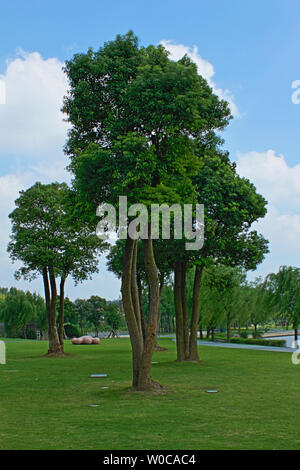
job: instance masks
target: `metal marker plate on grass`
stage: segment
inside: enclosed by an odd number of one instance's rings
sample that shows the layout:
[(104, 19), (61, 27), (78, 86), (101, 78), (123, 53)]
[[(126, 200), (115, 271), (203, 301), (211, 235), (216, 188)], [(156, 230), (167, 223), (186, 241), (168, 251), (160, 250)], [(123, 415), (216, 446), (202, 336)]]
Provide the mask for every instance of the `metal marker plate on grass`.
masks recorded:
[(102, 378), (107, 377), (107, 374), (92, 374), (91, 373), (90, 378)]
[(206, 393), (218, 393), (218, 390), (206, 390)]

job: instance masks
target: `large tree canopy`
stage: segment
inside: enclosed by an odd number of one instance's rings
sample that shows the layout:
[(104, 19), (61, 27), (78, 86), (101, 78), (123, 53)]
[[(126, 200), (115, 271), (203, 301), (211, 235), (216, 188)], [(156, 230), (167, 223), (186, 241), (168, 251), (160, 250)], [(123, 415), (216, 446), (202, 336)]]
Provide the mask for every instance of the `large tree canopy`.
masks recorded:
[[(137, 38), (130, 32), (107, 43), (96, 52), (90, 49), (86, 54), (78, 54), (66, 64), (65, 70), (69, 78), (70, 88), (64, 102), (63, 110), (72, 126), (66, 148), (71, 160), (70, 168), (75, 176), (74, 185), (83, 203), (88, 204), (93, 212), (99, 203), (117, 203), (120, 195), (128, 196), (128, 203), (143, 203), (147, 205), (155, 203), (181, 204), (195, 202), (197, 198), (197, 189), (192, 180), (201, 167), (201, 158), (197, 150), (199, 146), (216, 139), (215, 132), (223, 129), (228, 123), (231, 116), (228, 104), (217, 97), (202, 77), (198, 75), (196, 66), (186, 56), (177, 62), (170, 61), (166, 50), (161, 46), (139, 47)], [(127, 238), (122, 273), (122, 293), (125, 315), (130, 334), (133, 353), (133, 386), (142, 389), (155, 386), (150, 375), (152, 351), (156, 342), (159, 313), (159, 279), (153, 251), (151, 231), (149, 226), (149, 238), (143, 240), (144, 263), (149, 289), (149, 313), (147, 329), (143, 336), (141, 315), (136, 284), (136, 267), (137, 241)]]
[[(90, 231), (88, 226), (75, 217), (72, 207), (75, 201), (73, 193), (65, 183), (53, 183), (46, 186), (38, 182), (27, 190), (20, 192), (20, 196), (16, 201), (16, 208), (9, 216), (12, 222), (12, 231), (11, 240), (8, 246), (8, 250), (13, 261), (21, 261), (22, 265), (15, 274), (17, 278), (22, 276), (27, 279), (32, 280), (38, 275), (42, 275), (44, 284), (48, 323), (49, 343), (49, 353), (57, 354), (63, 351), (63, 316), (64, 286), (66, 278), (71, 275), (76, 282), (86, 279), (93, 273), (98, 272), (98, 256), (105, 246), (94, 233)], [(56, 324), (56, 311), (57, 293), (56, 280), (60, 276), (60, 327), (58, 336)]]

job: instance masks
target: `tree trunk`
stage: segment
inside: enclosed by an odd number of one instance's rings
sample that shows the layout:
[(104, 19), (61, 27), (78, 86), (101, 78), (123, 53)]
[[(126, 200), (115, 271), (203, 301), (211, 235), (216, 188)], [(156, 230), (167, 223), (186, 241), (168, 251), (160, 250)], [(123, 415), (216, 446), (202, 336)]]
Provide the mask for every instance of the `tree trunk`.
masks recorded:
[(294, 334), (295, 348), (299, 347), (298, 346), (298, 330), (296, 327), (294, 330)]
[(182, 294), (181, 292), (182, 300), (182, 307), (183, 319), (184, 341), (184, 356), (185, 360), (189, 359), (190, 354), (189, 341), (189, 316), (187, 303), (186, 298), (186, 275), (187, 271), (186, 264), (182, 263), (181, 273), (182, 279), (181, 286)]
[(211, 327), (211, 329), (212, 341), (215, 341), (215, 327)]
[(199, 333), (200, 335), (199, 336), (202, 341), (203, 337), (203, 328), (201, 324), (199, 327)]
[(231, 319), (230, 312), (227, 312), (227, 342), (230, 343), (231, 341)]
[[(57, 293), (55, 277), (54, 271), (52, 267), (48, 268), (50, 269), (44, 268), (43, 271), (43, 275), (45, 294), (47, 314), (48, 324), (49, 347), (48, 354), (51, 355), (58, 355), (62, 354), (61, 346), (59, 340), (56, 324), (56, 311)], [(50, 285), (50, 289), (49, 287), (48, 271), (49, 271)], [(51, 294), (49, 293), (51, 288)]]
[[(200, 314), (200, 298), (201, 282), (203, 270), (203, 266), (198, 266), (197, 264), (195, 271), (194, 283), (193, 290), (193, 295), (192, 314), (190, 332), (190, 350), (189, 359), (193, 361), (199, 361), (198, 347), (197, 340), (197, 336), (198, 326)], [(203, 339), (202, 325), (200, 328), (200, 339)]]
[(159, 347), (158, 341), (158, 337), (160, 328), (161, 312), (161, 302), (162, 292), (164, 284), (164, 275), (162, 272), (159, 276), (159, 309), (157, 325), (157, 336), (155, 345), (154, 350), (157, 351), (165, 351), (168, 349), (160, 346)]
[(177, 361), (184, 361), (185, 357), (184, 332), (184, 325), (182, 303), (182, 269), (181, 263), (177, 262), (175, 266), (174, 275), (174, 300), (176, 320), (176, 337), (177, 357)]
[(153, 247), (151, 235), (151, 229), (149, 225), (149, 239), (143, 239), (144, 262), (149, 288), (149, 318), (146, 333), (146, 341), (145, 341), (139, 378), (138, 385), (138, 390), (146, 390), (160, 386), (151, 379), (151, 369), (152, 357), (157, 337), (157, 326), (159, 314), (159, 305), (160, 301), (159, 286), (158, 272), (153, 251)]
[(146, 323), (144, 310), (143, 305), (143, 298), (142, 285), (141, 281), (140, 276), (137, 276), (137, 283), (139, 302), (141, 318), (141, 323), (142, 329), (143, 339), (145, 342), (146, 332)]
[(143, 338), (141, 326), (137, 322), (136, 313), (136, 309), (134, 308), (132, 296), (132, 263), (134, 258), (135, 244), (138, 242), (128, 237), (126, 241), (123, 261), (122, 284), (121, 288), (123, 305), (125, 317), (129, 332), (132, 349), (132, 357), (133, 377), (132, 384), (133, 388), (137, 387), (139, 383), (139, 377), (142, 358), (143, 350)]
[(64, 276), (61, 277), (60, 286), (60, 300), (59, 298), (60, 304), (59, 324), (59, 340), (61, 347), (61, 351), (64, 352), (64, 301), (65, 291), (64, 293), (65, 280), (66, 280)]

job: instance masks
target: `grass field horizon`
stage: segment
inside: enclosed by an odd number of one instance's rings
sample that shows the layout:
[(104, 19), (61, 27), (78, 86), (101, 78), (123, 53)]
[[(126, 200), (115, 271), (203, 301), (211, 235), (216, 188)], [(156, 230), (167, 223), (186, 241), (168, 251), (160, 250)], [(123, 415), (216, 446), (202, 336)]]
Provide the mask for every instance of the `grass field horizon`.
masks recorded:
[[(75, 346), (66, 340), (65, 349), (68, 356), (63, 358), (49, 358), (44, 356), (47, 351), (47, 342), (36, 341), (7, 342), (7, 365), (0, 365), (0, 450), (47, 449), (121, 450), (134, 449), (165, 450), (214, 449), (300, 449), (299, 425), (300, 409), (298, 402), (300, 366), (292, 365), (290, 353), (283, 353), (216, 348), (207, 346), (199, 347), (201, 364), (176, 362), (176, 344), (170, 339), (161, 338), (159, 343), (169, 351), (154, 353), (153, 360), (152, 377), (167, 388), (164, 394), (131, 392), (131, 357), (130, 340), (124, 338), (101, 340), (100, 345)], [(89, 375), (107, 373), (107, 378), (91, 379)], [(205, 393), (209, 389), (218, 389), (218, 394)], [(90, 408), (93, 403), (100, 406)]]

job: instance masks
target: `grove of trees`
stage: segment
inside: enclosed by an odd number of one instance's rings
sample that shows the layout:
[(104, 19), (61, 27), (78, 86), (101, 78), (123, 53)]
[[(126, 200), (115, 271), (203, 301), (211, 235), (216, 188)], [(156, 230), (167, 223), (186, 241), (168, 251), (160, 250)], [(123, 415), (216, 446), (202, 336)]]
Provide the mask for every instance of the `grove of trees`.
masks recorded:
[[(12, 234), (8, 249), (13, 261), (22, 261), (16, 276), (32, 279), (38, 275), (43, 276), (50, 355), (63, 354), (64, 324), (78, 325), (82, 334), (91, 328), (97, 335), (105, 323), (110, 327), (111, 336), (115, 336), (125, 317), (132, 350), (132, 387), (137, 390), (156, 389), (162, 387), (151, 376), (152, 354), (158, 346), (157, 340), (159, 331), (176, 332), (177, 361), (199, 361), (198, 334), (204, 330), (213, 337), (217, 328), (226, 328), (229, 343), (233, 324), (239, 328), (252, 325), (255, 331), (270, 319), (287, 318), (296, 332), (299, 324), (299, 271), (295, 268), (282, 268), (278, 274), (269, 275), (265, 281), (247, 282), (245, 273), (256, 268), (268, 251), (268, 241), (251, 226), (265, 216), (267, 203), (248, 179), (240, 177), (226, 150), (221, 134), (232, 118), (228, 103), (216, 96), (193, 62), (186, 56), (173, 62), (162, 45), (141, 47), (136, 36), (130, 31), (94, 51), (90, 49), (66, 62), (64, 70), (69, 80), (69, 90), (64, 99), (63, 111), (70, 126), (65, 152), (69, 158), (69, 170), (73, 177), (72, 186), (56, 183), (45, 185), (37, 183), (26, 191), (22, 191), (11, 214)], [(119, 216), (119, 196), (126, 196), (128, 207), (139, 202), (149, 209), (154, 204), (161, 206), (204, 204), (205, 237), (202, 249), (186, 250), (187, 233), (181, 238), (163, 239), (161, 218), (157, 237), (148, 219), (147, 236), (121, 238), (111, 247), (96, 236), (97, 206), (111, 203)], [(108, 268), (120, 278), (122, 298), (121, 304), (109, 302), (95, 295), (89, 299), (65, 300), (65, 283), (68, 275), (78, 282), (86, 280), (98, 270), (99, 255), (108, 250)], [(26, 298), (19, 298), (19, 327), (24, 328), (24, 319), (30, 316)], [(127, 217), (126, 230), (141, 209)], [(15, 307), (3, 314), (7, 322)], [(193, 229), (197, 225), (195, 209), (193, 214)], [(177, 216), (172, 212), (171, 218), (174, 223)]]

